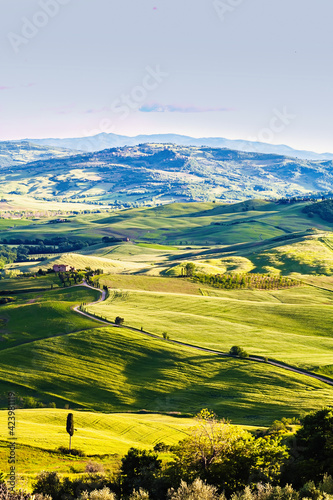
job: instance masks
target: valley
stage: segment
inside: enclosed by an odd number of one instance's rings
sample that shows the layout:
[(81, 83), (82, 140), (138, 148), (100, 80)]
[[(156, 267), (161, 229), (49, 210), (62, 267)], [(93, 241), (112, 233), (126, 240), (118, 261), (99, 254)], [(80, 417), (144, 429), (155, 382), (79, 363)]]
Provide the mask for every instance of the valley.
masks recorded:
[[(80, 428), (77, 435), (78, 447), (101, 462), (116, 467), (120, 457), (130, 446), (149, 447), (159, 442), (174, 443), (193, 425), (195, 415), (203, 408), (210, 408), (219, 417), (250, 429), (268, 428), (275, 419), (301, 417), (309, 412), (332, 404), (333, 387), (323, 381), (283, 368), (283, 363), (333, 381), (332, 360), (333, 280), (332, 223), (315, 214), (309, 217), (304, 209), (315, 205), (310, 202), (283, 204), (262, 200), (252, 200), (234, 204), (190, 203), (66, 215), (64, 223), (50, 223), (50, 217), (25, 218), (24, 213), (9, 227), (7, 219), (0, 219), (1, 231), (0, 249), (4, 249), (0, 285), (0, 295), (12, 300), (0, 306), (1, 330), (0, 354), (1, 404), (5, 409), (7, 391), (15, 392), (20, 407), (17, 411), (19, 448), (23, 454), (35, 448), (40, 460), (50, 460), (66, 473), (69, 462), (55, 451), (67, 439), (60, 423), (69, 408), (74, 411)], [(258, 280), (259, 285), (229, 286), (229, 281), (218, 287), (198, 277), (223, 276), (252, 276)], [(231, 346), (240, 345), (249, 355), (249, 360), (228, 356)], [(63, 264), (82, 271), (50, 272), (55, 264)], [(26, 260), (5, 263), (10, 248)], [(267, 276), (291, 279), (289, 286), (276, 279), (267, 280)], [(101, 293), (98, 289), (108, 290), (106, 300), (97, 303)], [(142, 426), (155, 438), (150, 442), (140, 430)], [(124, 432), (116, 423), (117, 419), (135, 434)], [(37, 423), (44, 433), (35, 438), (33, 431)], [(90, 289), (81, 280), (89, 272)], [(82, 470), (84, 462), (78, 456), (76, 470)], [(121, 327), (114, 325), (116, 316), (124, 319)], [(73, 309), (77, 306), (91, 317), (83, 316)], [(98, 421), (103, 422), (104, 434), (96, 426)], [(3, 429), (0, 438), (4, 444), (7, 432)], [(27, 479), (33, 468), (27, 468), (23, 476)], [(59, 251), (77, 245), (77, 251)], [(188, 264), (195, 274), (186, 276)], [(282, 364), (275, 367), (271, 360)]]

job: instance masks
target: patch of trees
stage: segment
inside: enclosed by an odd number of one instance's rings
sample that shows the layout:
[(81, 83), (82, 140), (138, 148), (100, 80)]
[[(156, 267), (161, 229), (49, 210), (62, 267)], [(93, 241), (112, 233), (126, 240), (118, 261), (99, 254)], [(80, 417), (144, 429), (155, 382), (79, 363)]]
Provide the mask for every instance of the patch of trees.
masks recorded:
[[(283, 480), (287, 482), (291, 482), (300, 488), (305, 481), (321, 481), (326, 473), (333, 476), (333, 410), (330, 408), (325, 408), (314, 413), (307, 415), (302, 422), (302, 427), (297, 431), (291, 452), (290, 458), (283, 476)], [(333, 494), (333, 484), (331, 493)]]
[(318, 195), (317, 194), (313, 194), (313, 195), (302, 196), (287, 198), (282, 198), (277, 200), (276, 203), (284, 205), (287, 204), (302, 203), (312, 201), (312, 200), (317, 198)]
[(15, 262), (17, 255), (16, 249), (11, 248), (5, 245), (1, 245), (0, 248), (0, 269), (1, 269), (5, 266), (3, 265), (10, 263)]
[[(28, 240), (28, 244), (22, 244), (22, 240), (18, 238), (12, 239), (5, 239), (1, 241), (6, 244), (0, 246), (0, 268), (2, 268), (5, 264), (15, 262), (22, 262), (30, 260), (37, 260), (35, 259), (31, 259), (31, 255), (50, 253), (64, 253), (82, 249), (90, 244), (88, 241), (70, 241), (66, 238), (55, 238), (50, 240), (33, 240), (35, 243)], [(7, 245), (20, 245), (16, 247), (10, 247)], [(40, 241), (37, 245), (36, 241)], [(57, 239), (57, 242), (53, 241)]]
[(217, 275), (196, 273), (192, 278), (196, 281), (216, 288), (227, 289), (262, 289), (266, 290), (273, 289), (280, 289), (289, 288), (300, 285), (299, 281), (292, 278), (280, 276), (274, 276), (263, 274), (246, 273), (242, 274), (215, 274)]
[(333, 200), (331, 199), (330, 199), (322, 201), (305, 206), (302, 211), (308, 215), (311, 218), (316, 215), (320, 217), (321, 219), (326, 221), (329, 222), (333, 222)]
[[(104, 273), (103, 269), (94, 269), (94, 270), (88, 267), (84, 269), (73, 270), (65, 272), (58, 272), (58, 276), (63, 286), (70, 286), (74, 284), (78, 284), (84, 280), (90, 285), (99, 288), (100, 284), (98, 279), (93, 280), (93, 277), (101, 275)], [(37, 274), (43, 274), (47, 272), (40, 269)]]
[(102, 242), (106, 244), (111, 244), (120, 242), (124, 241), (124, 238), (117, 238), (113, 236), (106, 236), (102, 238)]

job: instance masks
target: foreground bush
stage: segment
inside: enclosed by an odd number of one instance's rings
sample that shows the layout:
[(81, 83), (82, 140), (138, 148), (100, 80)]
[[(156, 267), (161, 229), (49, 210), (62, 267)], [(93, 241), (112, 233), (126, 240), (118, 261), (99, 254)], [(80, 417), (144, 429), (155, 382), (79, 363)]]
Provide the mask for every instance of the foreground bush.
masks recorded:
[(173, 500), (225, 500), (225, 495), (218, 495), (217, 490), (215, 487), (205, 484), (201, 479), (196, 479), (190, 486), (186, 482), (182, 481), (180, 486), (176, 491), (173, 489), (169, 490), (168, 495), (168, 499)]
[(30, 500), (31, 498), (30, 494), (21, 491), (17, 492), (15, 491), (13, 492), (8, 489), (5, 483), (1, 483), (0, 486), (0, 500)]
[(134, 491), (140, 491), (140, 488), (149, 492), (151, 497), (159, 499), (159, 481), (162, 469), (162, 461), (158, 459), (158, 455), (150, 451), (145, 450), (141, 450), (134, 448), (130, 448), (128, 452), (122, 460), (120, 472), (121, 472), (121, 483), (122, 491), (125, 496), (130, 494)]
[(299, 493), (292, 488), (289, 484), (282, 488), (278, 486), (273, 486), (270, 484), (266, 484), (258, 483), (255, 489), (251, 490), (248, 486), (241, 492), (235, 493), (232, 495), (231, 500), (299, 500)]
[(98, 490), (94, 490), (89, 493), (88, 491), (84, 491), (79, 498), (79, 500), (116, 500), (115, 494), (111, 492), (109, 488), (105, 487), (102, 489)]
[(150, 498), (148, 492), (140, 488), (139, 491), (135, 491), (135, 489), (132, 494), (129, 498), (129, 500), (149, 500)]
[(113, 486), (107, 478), (107, 477), (101, 474), (94, 474), (84, 475), (78, 478), (72, 479), (65, 477), (61, 480), (56, 472), (51, 472), (43, 471), (37, 476), (36, 480), (33, 484), (33, 494), (49, 495), (54, 500), (58, 500), (75, 499), (79, 498), (85, 493), (89, 495), (94, 491), (103, 491), (104, 488)]

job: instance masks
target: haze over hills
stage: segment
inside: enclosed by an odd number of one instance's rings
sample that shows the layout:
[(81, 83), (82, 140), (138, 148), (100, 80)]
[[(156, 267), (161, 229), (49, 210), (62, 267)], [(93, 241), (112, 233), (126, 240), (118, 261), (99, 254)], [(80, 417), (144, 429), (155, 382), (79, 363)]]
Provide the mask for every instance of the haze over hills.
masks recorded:
[(333, 191), (333, 161), (308, 161), (272, 154), (250, 153), (218, 148), (177, 146), (172, 144), (146, 144), (138, 146), (118, 148), (60, 158), (56, 158), (33, 162), (11, 168), (3, 168), (0, 186), (3, 195), (22, 195), (44, 200), (61, 201), (65, 200), (115, 203), (129, 206), (133, 204), (166, 203), (172, 201), (210, 201), (214, 200), (235, 201), (258, 197), (267, 199), (327, 192)]
[(63, 148), (62, 147), (48, 146), (33, 144), (27, 141), (4, 141), (0, 143), (0, 168), (3, 168), (20, 165), (39, 160), (45, 160), (57, 157), (66, 157), (77, 153), (75, 151), (70, 151)]
[(255, 142), (247, 140), (232, 140), (218, 137), (198, 138), (175, 134), (163, 134), (139, 135), (132, 137), (110, 133), (101, 133), (94, 136), (76, 138), (56, 139), (58, 138), (40, 139), (27, 139), (32, 143), (46, 146), (50, 146), (90, 152), (116, 147), (133, 146), (145, 143), (171, 143), (183, 146), (205, 146), (217, 148), (226, 148), (241, 151), (285, 155), (302, 159), (316, 160), (333, 159), (333, 153), (325, 153), (321, 154), (309, 151), (297, 150), (285, 145), (277, 145), (260, 142)]

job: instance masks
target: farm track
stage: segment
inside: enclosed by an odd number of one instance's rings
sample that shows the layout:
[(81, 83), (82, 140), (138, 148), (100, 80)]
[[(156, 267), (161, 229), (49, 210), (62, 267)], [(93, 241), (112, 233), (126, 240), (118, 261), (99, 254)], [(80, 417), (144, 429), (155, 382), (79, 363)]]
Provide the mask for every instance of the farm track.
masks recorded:
[[(155, 334), (129, 326), (117, 325), (110, 321), (101, 319), (93, 315), (83, 311), (80, 311), (79, 304), (72, 309), (76, 312), (84, 316), (104, 324), (133, 331), (158, 340), (190, 348), (224, 357), (231, 357), (229, 353), (216, 350), (210, 349), (187, 343), (175, 340), (165, 339)], [(243, 361), (250, 361), (258, 363), (263, 363), (278, 367), (292, 372), (310, 377), (320, 381), (333, 387), (333, 379), (313, 373), (273, 359), (267, 359), (257, 356), (251, 355)], [(85, 281), (77, 286), (84, 286), (101, 292), (101, 296), (98, 300), (86, 305), (93, 305), (106, 300), (106, 291), (90, 286)]]

